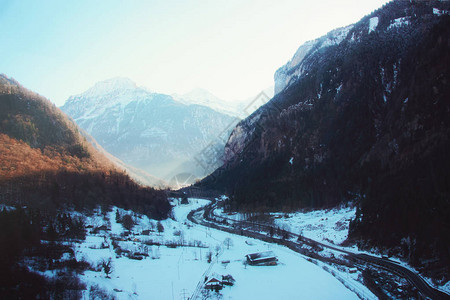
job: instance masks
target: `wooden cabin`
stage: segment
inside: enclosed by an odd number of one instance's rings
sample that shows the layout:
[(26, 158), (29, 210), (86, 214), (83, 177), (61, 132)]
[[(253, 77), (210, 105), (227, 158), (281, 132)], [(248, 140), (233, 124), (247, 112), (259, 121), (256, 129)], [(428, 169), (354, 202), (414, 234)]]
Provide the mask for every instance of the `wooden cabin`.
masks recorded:
[(205, 289), (215, 290), (219, 290), (223, 288), (222, 281), (217, 278), (214, 276), (210, 278), (206, 281), (206, 282), (204, 286)]
[(246, 258), (249, 265), (267, 265), (265, 266), (272, 265), (277, 265), (278, 260), (275, 254), (271, 251), (264, 251), (266, 252), (262, 252), (254, 253), (246, 255)]

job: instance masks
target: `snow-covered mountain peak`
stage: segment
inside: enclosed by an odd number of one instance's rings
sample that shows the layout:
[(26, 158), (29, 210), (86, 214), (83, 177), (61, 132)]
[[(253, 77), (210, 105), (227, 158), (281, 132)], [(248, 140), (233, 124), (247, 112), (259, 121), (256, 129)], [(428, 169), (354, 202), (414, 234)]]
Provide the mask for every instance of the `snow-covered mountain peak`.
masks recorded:
[(187, 100), (194, 99), (198, 101), (209, 102), (224, 102), (223, 100), (214, 95), (210, 92), (204, 89), (200, 88), (196, 87), (198, 88), (195, 88), (189, 92), (181, 96)]
[[(226, 115), (202, 105), (188, 105), (175, 101), (172, 96), (151, 92), (144, 88), (136, 86), (134, 82), (126, 78), (114, 78), (96, 84), (85, 92), (68, 99), (62, 110), (72, 117), (78, 125), (94, 137), (101, 146), (127, 164), (168, 180), (173, 176), (181, 172), (195, 173), (197, 177), (206, 175), (209, 165), (199, 167), (195, 156), (210, 144), (218, 145), (223, 148), (225, 141), (234, 121), (230, 115)], [(207, 93), (196, 89), (195, 93), (198, 97)], [(220, 134), (224, 134), (225, 138), (219, 138)]]
[(137, 86), (131, 79), (123, 77), (117, 77), (98, 82), (86, 91), (80, 94), (69, 97), (62, 109), (71, 107), (70, 113), (77, 116), (92, 117), (92, 112), (97, 111), (98, 112), (113, 106), (120, 105), (124, 106), (134, 101), (138, 101), (152, 99), (155, 94), (143, 88)]
[(172, 97), (176, 100), (186, 105), (190, 105), (195, 104), (209, 107), (215, 110), (228, 115), (235, 116), (236, 114), (236, 110), (234, 105), (226, 101), (219, 98), (207, 90), (197, 87), (187, 93), (181, 95), (177, 94), (173, 94)]
[(200, 88), (197, 87), (187, 93), (181, 95), (177, 94), (172, 94), (173, 98), (180, 102), (181, 102), (188, 105), (191, 104), (196, 104), (210, 106), (215, 104), (221, 106), (226, 105), (225, 101), (219, 98), (210, 92), (204, 89)]
[(108, 79), (97, 83), (92, 87), (85, 92), (84, 95), (94, 96), (103, 95), (115, 92), (115, 91), (132, 90), (137, 88), (137, 84), (130, 79), (125, 77), (116, 77), (114, 78)]

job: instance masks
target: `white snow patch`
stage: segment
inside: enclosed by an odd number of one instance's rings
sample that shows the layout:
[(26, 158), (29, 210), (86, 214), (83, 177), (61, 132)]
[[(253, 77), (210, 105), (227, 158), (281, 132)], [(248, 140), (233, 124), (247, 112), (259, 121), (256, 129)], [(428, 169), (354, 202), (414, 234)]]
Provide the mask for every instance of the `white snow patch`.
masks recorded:
[[(348, 235), (349, 221), (355, 218), (356, 208), (350, 207), (342, 207), (339, 208), (319, 210), (315, 210), (307, 212), (285, 213), (273, 213), (271, 214), (274, 218), (275, 225), (296, 234), (301, 234), (306, 237), (321, 242), (327, 242), (331, 244), (338, 245), (345, 241)], [(215, 209), (214, 214), (238, 221), (246, 220), (246, 215), (241, 213), (226, 213), (221, 209)]]
[(337, 245), (343, 242), (348, 236), (349, 221), (355, 217), (356, 208), (344, 207), (342, 208), (338, 208), (326, 210), (316, 210), (308, 212), (300, 212), (287, 214), (275, 213), (275, 223), (279, 226), (285, 226), (289, 227), (290, 231), (318, 241), (327, 241)]
[(4, 204), (0, 204), (0, 211), (4, 211), (2, 210), (8, 211), (8, 212), (16, 209), (15, 207), (6, 205)]
[(369, 29), (368, 33), (370, 33), (376, 29), (378, 25), (379, 19), (378, 17), (372, 17), (371, 19), (370, 17), (369, 24)]
[(446, 10), (440, 10), (436, 8), (433, 8), (433, 14), (436, 15), (441, 16), (439, 15), (447, 14), (450, 12)]
[(387, 29), (390, 30), (394, 28), (403, 26), (411, 24), (410, 23), (409, 17), (402, 17), (400, 18), (394, 19), (388, 27)]
[(449, 280), (446, 284), (441, 287), (441, 289), (445, 291), (446, 293), (450, 294), (450, 282)]

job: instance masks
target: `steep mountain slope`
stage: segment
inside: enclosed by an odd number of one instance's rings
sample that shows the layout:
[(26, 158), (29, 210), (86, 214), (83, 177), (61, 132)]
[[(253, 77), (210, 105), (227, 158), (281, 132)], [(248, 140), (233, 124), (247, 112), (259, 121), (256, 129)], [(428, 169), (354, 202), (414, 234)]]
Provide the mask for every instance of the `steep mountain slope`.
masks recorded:
[[(20, 84), (13, 79), (11, 79), (2, 74), (0, 77), (1, 108), (0, 113), (0, 131), (5, 141), (21, 141), (20, 143), (26, 145), (31, 149), (42, 152), (46, 151), (56, 155), (59, 154), (70, 156), (80, 161), (84, 160), (86, 167), (94, 170), (98, 170), (104, 168), (113, 168), (112, 164), (92, 150), (89, 145), (79, 133), (77, 127), (57, 108), (41, 96), (23, 88)], [(54, 165), (50, 164), (46, 166), (50, 169), (55, 169)], [(5, 164), (9, 162), (8, 160), (2, 160)], [(6, 151), (1, 154), (8, 154)]]
[(80, 132), (87, 141), (99, 152), (104, 156), (117, 167), (122, 170), (126, 172), (133, 180), (142, 185), (143, 185), (159, 189), (165, 189), (169, 186), (167, 182), (148, 173), (143, 170), (129, 165), (125, 163), (105, 150), (95, 139), (84, 130), (80, 128)]
[(417, 264), (435, 270), (434, 277), (445, 278), (449, 275), (450, 223), (450, 177), (448, 172), (450, 161), (448, 156), (450, 129), (450, 96), (449, 75), (450, 31), (449, 2), (432, 1), (422, 2), (393, 1), (353, 25), (333, 31), (325, 36), (301, 46), (291, 61), (275, 73), (276, 97), (234, 128), (225, 148), (225, 164), (201, 183), (205, 186), (226, 191), (233, 195), (235, 209), (289, 209), (308, 206), (316, 207), (329, 206), (345, 201), (355, 201), (359, 206), (357, 217), (352, 223), (350, 237), (356, 240), (361, 239), (361, 245), (385, 247)]
[(140, 187), (103, 155), (96, 150), (80, 133), (77, 126), (63, 113), (46, 99), (24, 88), (20, 84), (4, 75), (0, 75), (0, 156), (1, 160), (0, 179), (0, 202), (10, 205), (25, 205), (49, 210), (60, 209), (68, 206), (79, 209), (90, 208), (100, 205), (114, 204), (126, 207), (132, 207), (146, 212), (154, 218), (165, 218), (171, 209), (163, 192)]
[(233, 117), (215, 111), (210, 108), (199, 105), (185, 105), (176, 101), (170, 96), (151, 92), (136, 86), (130, 79), (117, 78), (98, 83), (85, 93), (70, 97), (62, 108), (69, 115), (84, 129), (90, 134), (108, 151), (126, 163), (161, 178), (168, 180), (173, 176), (182, 172), (192, 173), (196, 176), (201, 177), (207, 174), (206, 170), (196, 165), (196, 156), (211, 143), (224, 145), (226, 140), (219, 138), (226, 130), (228, 135), (235, 123)]

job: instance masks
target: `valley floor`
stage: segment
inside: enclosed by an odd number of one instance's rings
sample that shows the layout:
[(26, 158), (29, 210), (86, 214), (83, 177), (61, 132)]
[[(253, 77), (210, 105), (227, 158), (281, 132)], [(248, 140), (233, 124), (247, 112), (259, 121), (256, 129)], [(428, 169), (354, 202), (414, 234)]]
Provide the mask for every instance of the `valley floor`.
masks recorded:
[[(248, 221), (253, 219), (258, 223), (265, 224), (276, 227), (338, 249), (357, 254), (366, 254), (380, 258), (385, 257), (376, 249), (372, 249), (368, 251), (358, 249), (357, 245), (341, 245), (347, 239), (349, 226), (350, 221), (355, 218), (356, 208), (349, 206), (343, 206), (330, 209), (302, 211), (291, 213), (271, 213), (268, 215), (258, 216), (258, 214), (251, 215), (242, 213), (225, 213), (222, 208), (214, 208), (213, 215), (237, 221)], [(450, 281), (443, 285), (438, 285), (432, 279), (421, 276), (428, 284), (450, 295)], [(416, 269), (400, 259), (395, 257), (389, 257), (390, 261), (408, 269), (416, 274), (420, 274)], [(343, 256), (341, 252), (326, 248), (319, 252), (324, 257), (338, 257)], [(403, 279), (397, 278), (399, 285), (406, 285), (408, 282)], [(295, 236), (290, 239), (295, 241)]]
[[(177, 204), (174, 208), (174, 219), (160, 221), (164, 231), (158, 232), (158, 224), (144, 216), (139, 216), (119, 209), (119, 215), (131, 214), (136, 224), (128, 235), (121, 224), (116, 222), (117, 207), (103, 216), (100, 212), (88, 218), (89, 227), (103, 229), (95, 233), (90, 233), (84, 243), (78, 245), (76, 249), (77, 260), (83, 258), (95, 266), (103, 260), (111, 259), (113, 269), (108, 279), (100, 267), (95, 271), (86, 271), (80, 276), (88, 287), (83, 296), (87, 299), (97, 292), (123, 299), (187, 299), (197, 290), (198, 299), (294, 299), (298, 298), (313, 299), (357, 299), (358, 297), (318, 263), (314, 264), (301, 255), (282, 246), (268, 243), (196, 225), (186, 220), (186, 216), (191, 210), (207, 204), (208, 200), (190, 199), (190, 204), (186, 205)], [(267, 250), (272, 250), (278, 257), (280, 263), (276, 266), (247, 266), (242, 263), (246, 254)], [(206, 276), (220, 276), (230, 274), (236, 281), (234, 286), (225, 287), (219, 294), (215, 293), (206, 294), (201, 288)], [(344, 274), (338, 275), (341, 280), (346, 281), (367, 298), (374, 298), (370, 291), (356, 281), (358, 274)], [(228, 237), (232, 242), (229, 248), (223, 243)], [(212, 264), (206, 262), (209, 251), (212, 255)], [(174, 246), (178, 243), (191, 246)], [(155, 244), (170, 244), (165, 246)]]
[[(354, 219), (356, 210), (357, 209), (353, 207), (344, 206), (339, 208), (305, 211), (306, 212), (286, 213), (271, 213), (270, 216), (275, 226), (282, 228), (290, 232), (298, 234), (316, 241), (332, 243), (333, 244), (338, 245), (347, 239), (349, 223), (351, 219)], [(214, 213), (218, 215), (237, 220), (246, 220), (246, 216), (239, 213), (228, 214), (224, 213), (222, 209), (216, 209)]]

